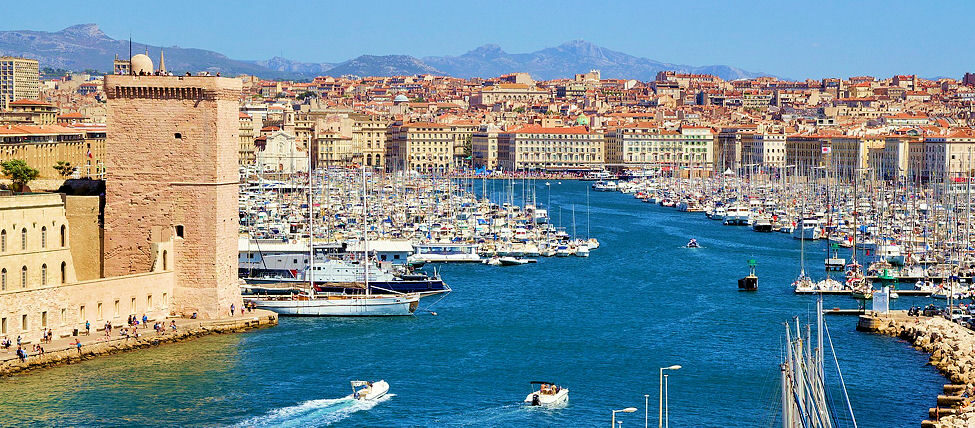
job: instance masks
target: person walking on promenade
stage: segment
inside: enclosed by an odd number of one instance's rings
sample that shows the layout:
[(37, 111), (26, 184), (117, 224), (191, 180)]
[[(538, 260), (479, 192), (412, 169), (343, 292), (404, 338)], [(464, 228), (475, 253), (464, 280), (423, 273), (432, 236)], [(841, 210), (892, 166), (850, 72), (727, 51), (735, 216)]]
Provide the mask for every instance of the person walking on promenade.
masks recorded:
[(234, 316), (235, 312), (235, 304), (232, 303), (230, 307), (230, 313), (232, 317)]
[(142, 321), (143, 326), (146, 328), (148, 328), (148, 319), (146, 314), (143, 314)]
[(85, 326), (86, 332), (86, 336), (90, 335), (90, 322), (86, 320)]
[(79, 339), (76, 338), (74, 344), (76, 348), (79, 355), (79, 356), (82, 355), (82, 345)]

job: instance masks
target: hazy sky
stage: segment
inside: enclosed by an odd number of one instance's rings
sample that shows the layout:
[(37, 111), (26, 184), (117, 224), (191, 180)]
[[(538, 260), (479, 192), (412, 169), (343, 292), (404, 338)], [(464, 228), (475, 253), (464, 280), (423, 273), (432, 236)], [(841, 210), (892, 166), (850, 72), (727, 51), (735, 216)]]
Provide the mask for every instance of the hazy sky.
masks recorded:
[(610, 49), (665, 62), (695, 65), (722, 64), (794, 78), (863, 75), (918, 74), (925, 77), (946, 76), (960, 78), (964, 72), (975, 72), (975, 1), (913, 2), (891, 0), (787, 2), (755, 1), (549, 1), (366, 1), (225, 1), (138, 1), (95, 2), (6, 2), (0, 9), (0, 30), (31, 30), (54, 31), (79, 23), (97, 23), (111, 38), (126, 39), (130, 33), (135, 41), (156, 45), (212, 49), (237, 59), (263, 59), (275, 56), (309, 62), (340, 62), (362, 54), (458, 55), (486, 43), (498, 44), (509, 53), (529, 52), (579, 38)]

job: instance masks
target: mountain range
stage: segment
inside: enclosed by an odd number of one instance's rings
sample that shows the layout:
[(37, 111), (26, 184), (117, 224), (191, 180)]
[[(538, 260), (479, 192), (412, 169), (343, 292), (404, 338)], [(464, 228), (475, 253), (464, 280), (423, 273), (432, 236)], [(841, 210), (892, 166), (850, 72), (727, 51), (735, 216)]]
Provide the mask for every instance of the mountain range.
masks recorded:
[[(484, 45), (458, 56), (434, 56), (419, 58), (407, 55), (364, 55), (339, 63), (310, 63), (275, 57), (265, 60), (238, 60), (210, 50), (174, 46), (163, 47), (134, 43), (133, 53), (148, 53), (157, 62), (160, 50), (164, 50), (167, 69), (174, 72), (197, 71), (221, 72), (225, 75), (249, 74), (268, 79), (306, 79), (323, 75), (339, 77), (343, 75), (376, 76), (427, 74), (447, 75), (464, 78), (479, 77), (493, 77), (512, 72), (529, 72), (534, 79), (545, 80), (568, 77), (594, 69), (600, 70), (603, 78), (622, 78), (653, 81), (658, 71), (671, 70), (684, 72), (712, 74), (727, 80), (761, 76), (766, 74), (747, 71), (727, 65), (696, 66), (666, 63), (610, 50), (582, 40), (577, 40), (529, 53), (514, 54), (506, 52), (496, 45)], [(100, 30), (96, 24), (80, 24), (55, 32), (23, 30), (0, 32), (0, 55), (22, 56), (39, 60), (40, 66), (79, 71), (88, 69), (110, 71), (114, 56), (128, 57), (129, 41), (113, 39)]]

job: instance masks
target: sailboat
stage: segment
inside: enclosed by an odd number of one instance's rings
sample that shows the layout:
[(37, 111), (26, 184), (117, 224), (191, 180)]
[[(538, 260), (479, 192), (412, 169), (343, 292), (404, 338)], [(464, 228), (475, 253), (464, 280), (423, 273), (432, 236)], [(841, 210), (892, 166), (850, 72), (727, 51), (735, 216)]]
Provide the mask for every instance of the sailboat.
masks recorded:
[(786, 323), (784, 359), (780, 366), (781, 377), (782, 428), (832, 428), (837, 426), (836, 412), (828, 398), (825, 382), (824, 342), (828, 342), (843, 392), (847, 410), (855, 428), (856, 421), (829, 332), (823, 317), (823, 305), (821, 295), (817, 302), (816, 321), (816, 340), (814, 349), (809, 325), (804, 335), (800, 328), (798, 318), (795, 319), (795, 333), (790, 325)]
[(792, 286), (796, 292), (807, 292), (815, 289), (815, 284), (811, 278), (806, 273), (804, 264), (805, 254), (804, 247), (805, 237), (800, 234), (800, 273), (796, 280), (792, 284)]
[[(258, 296), (249, 300), (259, 308), (270, 310), (284, 316), (406, 316), (413, 315), (423, 294), (415, 292), (411, 293), (402, 293), (374, 294), (369, 281), (369, 269), (363, 269), (364, 294), (349, 294), (342, 292), (317, 292), (314, 282), (316, 276), (308, 275), (308, 289), (287, 295), (269, 296)], [(366, 171), (363, 164), (362, 171), (362, 222), (362, 238), (363, 246), (362, 263), (369, 264), (367, 218)], [(314, 247), (313, 242), (314, 232), (311, 228), (314, 216), (311, 212), (309, 223), (310, 231), (309, 235), (310, 247), (313, 257)], [(312, 198), (311, 172), (309, 172), (309, 202)], [(309, 209), (312, 210), (313, 204), (309, 203)]]

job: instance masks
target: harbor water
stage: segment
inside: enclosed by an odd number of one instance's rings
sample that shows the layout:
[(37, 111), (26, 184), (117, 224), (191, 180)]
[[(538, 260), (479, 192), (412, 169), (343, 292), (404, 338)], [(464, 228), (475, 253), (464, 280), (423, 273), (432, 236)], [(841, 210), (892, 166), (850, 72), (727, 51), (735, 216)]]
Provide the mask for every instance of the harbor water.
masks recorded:
[[(659, 368), (679, 363), (684, 368), (669, 373), (669, 414), (673, 426), (772, 426), (779, 411), (779, 369), (785, 321), (813, 315), (816, 296), (795, 296), (789, 286), (798, 274), (800, 243), (784, 233), (758, 234), (745, 227), (724, 226), (700, 213), (686, 213), (649, 204), (616, 192), (587, 194), (587, 182), (535, 181), (537, 200), (549, 209), (551, 220), (571, 230), (574, 204), (576, 235), (597, 237), (601, 245), (589, 258), (543, 258), (537, 264), (503, 267), (476, 264), (439, 266), (443, 277), (455, 291), (427, 311), (423, 310), (437, 299), (425, 299), (415, 317), (351, 319), (282, 318), (279, 326), (239, 335), (212, 336), (182, 344), (100, 358), (93, 361), (0, 380), (0, 426), (58, 425), (169, 426), (179, 425), (256, 426), (589, 426), (610, 423), (611, 410), (637, 406), (639, 412), (617, 415), (625, 426), (643, 426), (645, 394), (649, 395), (650, 424), (656, 424)], [(927, 364), (928, 357), (895, 338), (855, 332), (856, 317), (830, 316), (827, 321), (859, 427), (906, 427), (920, 424), (946, 380)], [(524, 407), (520, 403), (530, 391), (529, 381), (552, 381), (570, 389), (570, 405), (558, 411)], [(356, 403), (345, 400), (352, 379), (389, 381), (391, 395), (377, 403)], [(823, 278), (824, 241), (806, 244), (807, 271), (816, 281)], [(758, 261), (759, 291), (738, 292), (736, 280), (747, 274), (749, 257)], [(847, 412), (833, 364), (826, 365), (834, 410), (841, 418)], [(847, 296), (827, 296), (824, 307), (854, 308), (856, 302)], [(892, 304), (896, 309), (926, 303), (927, 299), (903, 297)], [(694, 237), (703, 248), (683, 248)], [(518, 184), (514, 190), (516, 204), (523, 193)]]

